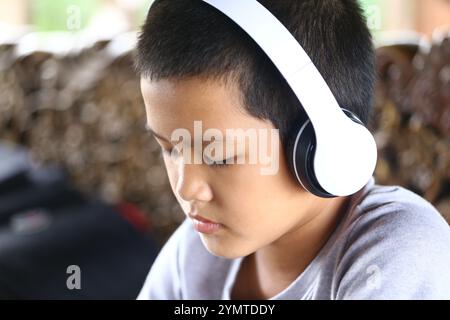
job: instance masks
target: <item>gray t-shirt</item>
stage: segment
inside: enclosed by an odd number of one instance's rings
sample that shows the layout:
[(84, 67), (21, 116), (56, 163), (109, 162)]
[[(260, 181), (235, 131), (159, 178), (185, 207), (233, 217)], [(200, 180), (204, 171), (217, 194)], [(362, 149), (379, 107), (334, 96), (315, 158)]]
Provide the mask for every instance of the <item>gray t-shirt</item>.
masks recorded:
[[(384, 186), (376, 184), (373, 176), (365, 187), (351, 197), (349, 208), (326, 243), (305, 270), (286, 288), (270, 299), (450, 299), (450, 229), (447, 223), (430, 203), (416, 194), (399, 186)], [(152, 266), (138, 299), (230, 299), (230, 293), (243, 258), (228, 259), (215, 256), (208, 252), (190, 221), (186, 219), (178, 228), (167, 242)]]

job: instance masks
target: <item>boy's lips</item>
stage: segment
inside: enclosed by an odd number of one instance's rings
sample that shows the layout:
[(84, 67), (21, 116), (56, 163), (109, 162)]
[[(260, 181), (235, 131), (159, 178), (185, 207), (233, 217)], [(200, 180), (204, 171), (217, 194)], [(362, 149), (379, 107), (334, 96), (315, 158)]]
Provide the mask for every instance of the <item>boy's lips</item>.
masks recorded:
[(191, 218), (195, 229), (199, 232), (206, 234), (212, 234), (218, 231), (223, 227), (222, 224), (216, 222), (205, 218), (204, 217), (197, 214), (191, 214), (191, 213), (187, 215)]
[(213, 223), (217, 224), (219, 223), (212, 220), (207, 219), (198, 214), (194, 213), (189, 213), (188, 216), (192, 219), (194, 219), (202, 222), (209, 223)]

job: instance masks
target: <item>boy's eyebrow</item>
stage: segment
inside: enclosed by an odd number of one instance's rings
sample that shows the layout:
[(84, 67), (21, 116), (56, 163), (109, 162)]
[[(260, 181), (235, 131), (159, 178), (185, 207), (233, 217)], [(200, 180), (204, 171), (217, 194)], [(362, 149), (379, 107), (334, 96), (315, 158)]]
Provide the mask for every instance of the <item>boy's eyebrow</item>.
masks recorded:
[[(157, 133), (147, 124), (145, 124), (146, 131), (149, 131), (150, 133), (158, 138), (171, 144), (171, 141), (161, 135)], [(205, 144), (206, 142), (207, 141), (202, 141), (202, 144)], [(191, 142), (193, 143), (193, 138), (191, 138)]]

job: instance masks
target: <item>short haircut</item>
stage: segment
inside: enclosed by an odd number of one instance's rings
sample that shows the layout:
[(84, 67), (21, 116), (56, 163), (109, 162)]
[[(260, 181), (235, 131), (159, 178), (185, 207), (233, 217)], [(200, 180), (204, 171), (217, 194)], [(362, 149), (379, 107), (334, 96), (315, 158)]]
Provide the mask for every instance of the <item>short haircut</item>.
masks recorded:
[[(154, 80), (170, 79), (179, 80), (198, 77), (208, 80), (234, 81), (240, 89), (242, 102), (248, 114), (257, 118), (271, 121), (280, 131), (281, 140), (284, 146), (288, 137), (306, 115), (299, 101), (280, 73), (262, 50), (242, 29), (226, 16), (200, 0), (154, 0), (140, 34), (136, 52), (135, 63), (137, 71), (142, 77)], [(368, 127), (371, 121), (373, 104), (373, 89), (375, 77), (375, 62), (373, 42), (362, 10), (357, 0), (258, 0), (262, 4), (284, 24), (306, 51), (326, 81), (341, 107), (353, 111)]]

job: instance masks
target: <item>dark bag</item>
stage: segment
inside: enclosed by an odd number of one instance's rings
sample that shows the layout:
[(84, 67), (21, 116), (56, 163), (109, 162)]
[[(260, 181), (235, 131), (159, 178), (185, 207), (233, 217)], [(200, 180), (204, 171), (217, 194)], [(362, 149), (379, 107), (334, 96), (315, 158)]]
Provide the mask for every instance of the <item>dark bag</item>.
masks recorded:
[(0, 298), (5, 299), (136, 299), (151, 265), (157, 254), (158, 248), (137, 209), (128, 204), (113, 206), (105, 204), (98, 200), (88, 198), (70, 187), (62, 170), (56, 167), (34, 168), (26, 159), (26, 153), (17, 152), (0, 144)]

